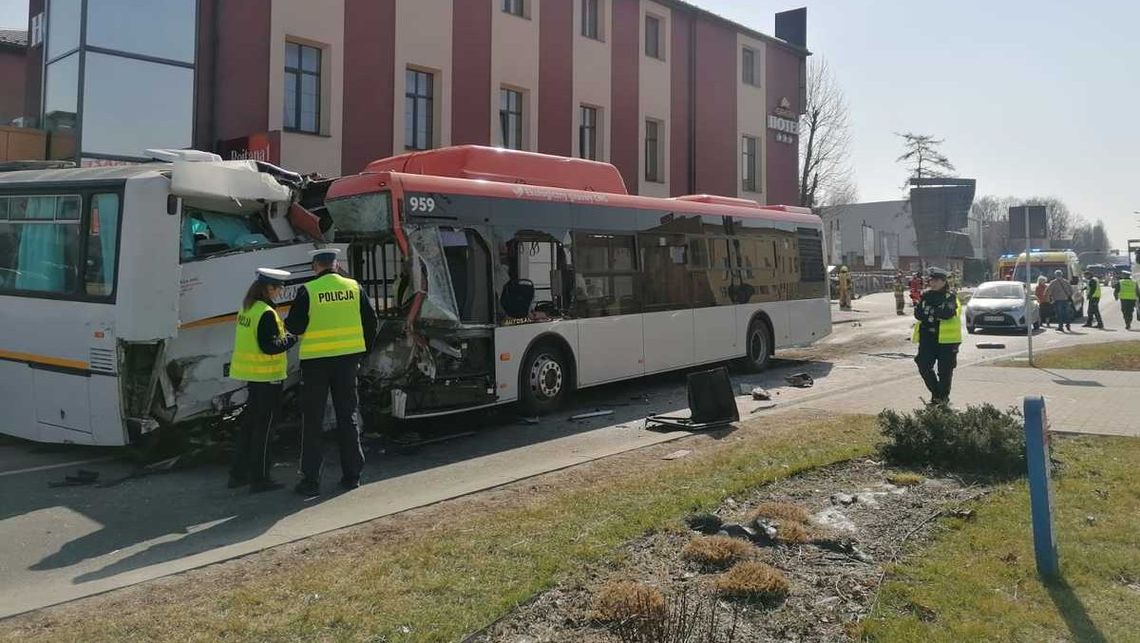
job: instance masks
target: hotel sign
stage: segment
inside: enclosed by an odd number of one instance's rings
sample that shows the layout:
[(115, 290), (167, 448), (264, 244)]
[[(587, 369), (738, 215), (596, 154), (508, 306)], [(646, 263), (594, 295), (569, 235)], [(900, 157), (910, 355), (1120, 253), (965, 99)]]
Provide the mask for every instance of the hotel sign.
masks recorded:
[(768, 117), (768, 129), (774, 131), (776, 142), (788, 144), (796, 144), (799, 132), (799, 121), (791, 107), (789, 99), (783, 97)]

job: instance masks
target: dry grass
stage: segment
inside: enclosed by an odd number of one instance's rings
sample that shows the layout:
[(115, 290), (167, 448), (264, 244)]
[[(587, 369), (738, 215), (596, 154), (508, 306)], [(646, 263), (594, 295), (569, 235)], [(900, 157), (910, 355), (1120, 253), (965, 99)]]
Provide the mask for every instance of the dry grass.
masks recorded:
[(1053, 454), (1063, 463), (1062, 474), (1053, 479), (1054, 522), (1063, 580), (1045, 584), (1036, 574), (1032, 541), (1029, 531), (1029, 502), (1026, 481), (1012, 482), (974, 506), (977, 518), (972, 521), (946, 519), (941, 522), (941, 536), (934, 544), (890, 569), (876, 611), (862, 623), (863, 640), (948, 642), (967, 641), (1140, 641), (1140, 553), (1136, 515), (1140, 515), (1140, 477), (1135, 474), (1140, 457), (1140, 439), (1084, 436), (1052, 439)]
[(776, 538), (780, 542), (798, 544), (803, 544), (811, 542), (815, 540), (819, 537), (815, 529), (798, 522), (787, 521), (778, 525)]
[(696, 537), (689, 541), (683, 548), (681, 554), (683, 559), (696, 563), (704, 567), (714, 569), (724, 569), (735, 563), (754, 555), (755, 549), (752, 544), (740, 539), (726, 536), (714, 535)]
[(611, 581), (603, 586), (594, 597), (591, 616), (593, 620), (606, 624), (619, 623), (636, 623), (663, 620), (667, 614), (667, 603), (664, 594), (657, 588), (637, 582), (627, 581)]
[(809, 524), (810, 515), (806, 509), (794, 504), (778, 502), (762, 502), (754, 507), (749, 513), (746, 520), (750, 523), (758, 519), (799, 523), (803, 525)]
[[(1132, 340), (1065, 347), (1036, 352), (1034, 356), (1034, 366), (1038, 368), (1063, 369), (1111, 370), (1122, 371), (1140, 371), (1140, 341)], [(994, 363), (998, 366), (1030, 367), (1026, 359), (1007, 359)]]
[(782, 572), (764, 563), (757, 561), (745, 561), (737, 564), (715, 580), (715, 588), (720, 595), (729, 598), (769, 602), (777, 601), (785, 597), (789, 591), (789, 583)]
[[(807, 470), (872, 453), (876, 432), (874, 417), (802, 414), (770, 427), (745, 426), (735, 441), (691, 440), (700, 450), (684, 460), (662, 461), (659, 456), (678, 447), (674, 444), (601, 461), (592, 466), (530, 481), (503, 496), (501, 503), (473, 510), (465, 500), (444, 504), (433, 520), (406, 531), (402, 515), (375, 522), (173, 578), (0, 622), (0, 640), (103, 641), (261, 641), (378, 640), (439, 642), (460, 640), (568, 576), (617, 560), (623, 544), (649, 531), (675, 525), (689, 512), (713, 509), (726, 499)], [(517, 495), (537, 484), (541, 490)]]
[(886, 480), (891, 484), (902, 487), (908, 487), (920, 485), (925, 481), (925, 477), (918, 474), (906, 472), (897, 472), (886, 475)]

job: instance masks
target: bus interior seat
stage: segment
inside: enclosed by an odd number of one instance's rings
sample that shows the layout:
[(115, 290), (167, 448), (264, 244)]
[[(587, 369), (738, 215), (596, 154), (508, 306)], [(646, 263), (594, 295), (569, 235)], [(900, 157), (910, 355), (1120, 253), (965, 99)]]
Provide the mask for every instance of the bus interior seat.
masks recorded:
[(534, 299), (535, 289), (533, 282), (528, 279), (512, 279), (504, 286), (500, 299), (500, 304), (508, 316), (514, 318), (528, 317)]

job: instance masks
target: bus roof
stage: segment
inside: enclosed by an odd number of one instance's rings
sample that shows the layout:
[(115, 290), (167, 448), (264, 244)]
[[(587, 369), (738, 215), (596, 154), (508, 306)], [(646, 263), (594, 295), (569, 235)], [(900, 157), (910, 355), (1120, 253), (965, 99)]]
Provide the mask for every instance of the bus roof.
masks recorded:
[(561, 188), (628, 195), (624, 181), (616, 168), (608, 163), (529, 152), (473, 145), (461, 145), (444, 148), (407, 153), (372, 162), (365, 168), (364, 173), (395, 172)]
[(85, 167), (62, 169), (25, 170), (0, 173), (0, 187), (31, 184), (75, 182), (96, 182), (122, 180), (144, 175), (171, 171), (172, 165), (164, 163), (148, 163), (144, 164), (105, 167)]
[[(397, 156), (372, 163), (364, 173), (336, 179), (325, 197), (330, 200), (378, 191), (398, 182), (404, 191), (445, 193), (540, 201), (551, 201), (653, 210), (667, 210), (680, 213), (767, 219), (805, 225), (820, 225), (819, 218), (807, 208), (781, 205), (761, 205), (752, 200), (712, 195), (691, 195), (666, 198), (629, 195), (622, 184), (620, 192), (556, 186), (549, 184), (575, 185), (611, 173), (620, 181), (620, 173), (610, 164), (530, 153), (473, 146), (461, 146)], [(495, 179), (474, 175), (492, 167), (498, 170), (514, 169), (522, 173), (495, 172)], [(577, 178), (560, 176), (563, 171), (575, 168), (578, 172)]]

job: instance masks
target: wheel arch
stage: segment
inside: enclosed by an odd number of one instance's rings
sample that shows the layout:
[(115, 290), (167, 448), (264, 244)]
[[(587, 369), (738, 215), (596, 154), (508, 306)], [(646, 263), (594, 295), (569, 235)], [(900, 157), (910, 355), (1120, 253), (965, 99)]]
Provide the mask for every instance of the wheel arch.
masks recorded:
[(560, 350), (567, 361), (567, 366), (570, 372), (569, 382), (574, 389), (578, 388), (578, 373), (575, 354), (566, 338), (558, 333), (548, 331), (535, 336), (528, 344), (521, 358), (519, 371), (521, 375), (526, 356), (536, 347), (543, 344), (552, 344)]

